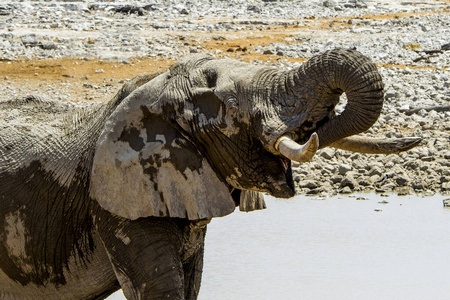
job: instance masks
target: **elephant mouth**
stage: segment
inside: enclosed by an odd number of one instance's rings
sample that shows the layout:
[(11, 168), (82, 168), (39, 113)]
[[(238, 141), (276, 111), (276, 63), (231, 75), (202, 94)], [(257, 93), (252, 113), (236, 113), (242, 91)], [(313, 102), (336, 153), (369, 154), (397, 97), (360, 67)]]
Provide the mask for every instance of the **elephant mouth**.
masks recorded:
[(292, 161), (303, 163), (309, 161), (314, 155), (318, 149), (319, 145), (319, 139), (316, 133), (312, 133), (306, 143), (300, 144), (294, 139), (295, 133), (287, 132), (278, 138), (274, 146), (275, 150), (279, 152), (277, 156), (278, 164), (281, 167), (278, 172), (283, 172), (283, 175), (280, 174), (277, 176), (278, 180), (273, 180), (271, 185), (269, 183), (269, 193), (273, 196), (279, 198), (289, 198), (295, 196), (295, 186), (292, 171)]
[[(314, 155), (318, 148), (319, 141), (317, 134), (313, 133), (307, 142), (302, 145), (296, 142), (293, 137), (295, 134), (291, 133), (287, 133), (278, 138), (274, 146), (274, 147), (279, 153), (276, 157), (277, 163), (278, 175), (274, 175), (273, 180), (267, 180), (268, 186), (267, 188), (269, 193), (276, 198), (289, 198), (295, 196), (295, 186), (292, 171), (292, 161), (301, 162), (309, 161)], [(274, 172), (274, 169), (268, 171)]]
[(291, 164), (291, 160), (287, 159), (281, 158), (281, 162), (282, 168), (284, 172), (284, 180), (280, 180), (269, 186), (269, 193), (273, 196), (277, 198), (290, 198), (296, 195)]

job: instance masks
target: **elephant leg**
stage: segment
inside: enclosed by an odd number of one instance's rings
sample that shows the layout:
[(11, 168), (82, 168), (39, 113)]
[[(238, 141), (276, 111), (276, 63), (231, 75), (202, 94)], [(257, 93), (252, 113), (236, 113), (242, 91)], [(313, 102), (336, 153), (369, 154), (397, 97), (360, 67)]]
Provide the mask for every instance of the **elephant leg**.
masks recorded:
[(184, 299), (184, 271), (180, 256), (183, 240), (183, 230), (173, 219), (163, 218), (143, 218), (132, 221), (110, 215), (108, 216), (95, 218), (96, 227), (102, 239), (119, 282), (127, 299)]
[(204, 239), (206, 231), (206, 227), (201, 230), (201, 243), (199, 243), (199, 246), (195, 253), (193, 254), (183, 262), (184, 277), (185, 289), (185, 296), (187, 300), (193, 300), (197, 299), (199, 293), (202, 275), (203, 266), (204, 244)]

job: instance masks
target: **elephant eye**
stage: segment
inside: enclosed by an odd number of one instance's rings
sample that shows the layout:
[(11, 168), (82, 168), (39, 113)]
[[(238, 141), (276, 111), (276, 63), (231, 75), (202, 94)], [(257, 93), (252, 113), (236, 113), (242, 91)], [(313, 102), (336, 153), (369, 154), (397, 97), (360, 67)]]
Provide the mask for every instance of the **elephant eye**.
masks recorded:
[(217, 82), (217, 73), (213, 72), (214, 73), (208, 73), (206, 79), (207, 77), (207, 84), (208, 88), (214, 88), (216, 86)]

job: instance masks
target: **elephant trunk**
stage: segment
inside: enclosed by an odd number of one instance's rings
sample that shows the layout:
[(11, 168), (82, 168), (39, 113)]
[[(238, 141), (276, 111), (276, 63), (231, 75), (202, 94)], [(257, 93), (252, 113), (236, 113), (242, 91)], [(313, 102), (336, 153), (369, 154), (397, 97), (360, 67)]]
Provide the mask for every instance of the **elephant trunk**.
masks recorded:
[[(379, 116), (383, 105), (383, 86), (382, 79), (374, 63), (360, 53), (354, 50), (334, 49), (323, 54), (312, 58), (297, 69), (289, 71), (286, 75), (283, 88), (289, 96), (297, 98), (308, 117), (300, 126), (317, 132), (319, 139), (319, 148), (325, 147), (345, 137), (360, 133), (368, 129), (375, 123)], [(348, 100), (344, 111), (339, 115), (334, 115), (334, 108), (338, 104), (340, 95), (345, 92)]]

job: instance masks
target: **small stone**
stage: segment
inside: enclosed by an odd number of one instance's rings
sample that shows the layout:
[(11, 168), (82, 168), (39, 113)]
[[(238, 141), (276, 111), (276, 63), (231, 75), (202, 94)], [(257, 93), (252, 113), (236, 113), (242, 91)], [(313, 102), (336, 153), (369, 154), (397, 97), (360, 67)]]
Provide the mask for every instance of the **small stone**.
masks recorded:
[(443, 206), (446, 207), (450, 207), (450, 198), (446, 199), (444, 199), (443, 202)]
[(319, 156), (324, 158), (328, 160), (332, 159), (333, 158), (335, 154), (335, 150), (332, 148), (328, 147), (323, 149), (322, 149), (319, 154)]
[(350, 194), (352, 193), (351, 189), (347, 186), (345, 187), (339, 191), (339, 193), (344, 194)]
[(334, 175), (336, 176), (332, 176), (330, 179), (333, 184), (335, 184), (339, 183), (343, 180), (343, 176), (339, 175)]
[(423, 117), (425, 117), (429, 114), (428, 113), (425, 109), (421, 109), (417, 114)]
[(357, 184), (354, 178), (350, 177), (346, 177), (341, 181), (340, 186), (340, 188), (348, 187), (353, 190), (357, 185)]
[(341, 164), (338, 169), (338, 173), (341, 175), (345, 175), (346, 173), (352, 169), (351, 166), (345, 164)]
[(223, 36), (219, 35), (214, 35), (212, 38), (213, 40), (220, 41), (226, 40), (227, 39)]
[(6, 5), (0, 4), (0, 15), (6, 16), (11, 14), (11, 12), (8, 6)]
[(397, 195), (400, 196), (404, 196), (409, 195), (409, 191), (407, 190), (402, 190), (398, 192)]
[(411, 185), (414, 190), (424, 190), (425, 188), (425, 184), (422, 182), (413, 182)]
[(21, 40), (24, 46), (27, 47), (34, 47), (38, 45), (39, 43), (39, 42), (38, 38), (34, 35), (27, 35), (22, 37), (21, 36)]
[(115, 12), (126, 14), (131, 14), (135, 13), (139, 15), (139, 16), (143, 16), (145, 13), (145, 12), (144, 8), (134, 5), (125, 5), (121, 6), (118, 6), (113, 8)]
[(450, 151), (445, 151), (443, 154), (443, 156), (445, 159), (450, 160)]
[(384, 174), (384, 175), (380, 177), (380, 179), (376, 182), (380, 182), (380, 184), (384, 184), (388, 182), (387, 180), (389, 179), (389, 174)]
[(322, 192), (322, 190), (320, 189), (311, 189), (307, 191), (306, 194), (309, 195), (316, 195)]
[(333, 0), (326, 0), (323, 2), (323, 6), (325, 7), (332, 8), (336, 7), (336, 2)]
[(450, 191), (450, 182), (444, 182), (446, 183), (442, 183), (441, 187), (442, 191)]
[(409, 180), (406, 176), (399, 176), (394, 179), (394, 180), (398, 186), (406, 186)]
[(95, 73), (102, 73), (106, 72), (102, 69), (97, 69), (99, 70), (95, 70)]
[(353, 153), (352, 155), (351, 153), (350, 159), (353, 160), (357, 160), (362, 156), (358, 153)]
[(366, 8), (368, 7), (366, 3), (360, 2), (356, 2), (355, 5), (356, 8)]
[(395, 184), (391, 182), (386, 182), (386, 184), (383, 184), (383, 188), (388, 190), (392, 190), (391, 191), (397, 187), (396, 184)]
[(262, 11), (261, 7), (257, 5), (248, 5), (247, 8), (248, 11), (252, 11), (256, 13), (261, 13)]
[(317, 182), (312, 180), (306, 180), (301, 182), (300, 181), (299, 186), (300, 188), (304, 188), (315, 189), (321, 185)]
[(427, 157), (422, 157), (421, 160), (426, 162), (430, 162), (435, 160), (436, 159), (432, 156), (425, 156)]
[(336, 173), (337, 169), (337, 167), (333, 165), (328, 164), (324, 164), (326, 165), (323, 168), (323, 169), (328, 171), (328, 173), (332, 174)]
[(370, 176), (369, 179), (370, 181), (374, 183), (380, 181), (380, 176), (378, 175), (372, 175), (374, 176)]
[(404, 167), (408, 169), (415, 170), (419, 168), (421, 164), (420, 165), (420, 161), (416, 160), (411, 160), (407, 162), (404, 165)]
[(89, 83), (85, 83), (84, 82), (83, 87), (88, 88), (94, 88), (96, 89), (99, 88)]
[(52, 42), (44, 41), (45, 42), (40, 42), (38, 46), (42, 49), (45, 50), (51, 50), (56, 49), (58, 48), (57, 44), (56, 44)]
[(385, 99), (391, 99), (398, 98), (399, 94), (398, 92), (393, 92), (389, 91), (391, 92), (386, 92), (385, 95)]
[(366, 187), (371, 186), (373, 183), (369, 180), (371, 179), (363, 178), (359, 180), (358, 183), (360, 185)]

